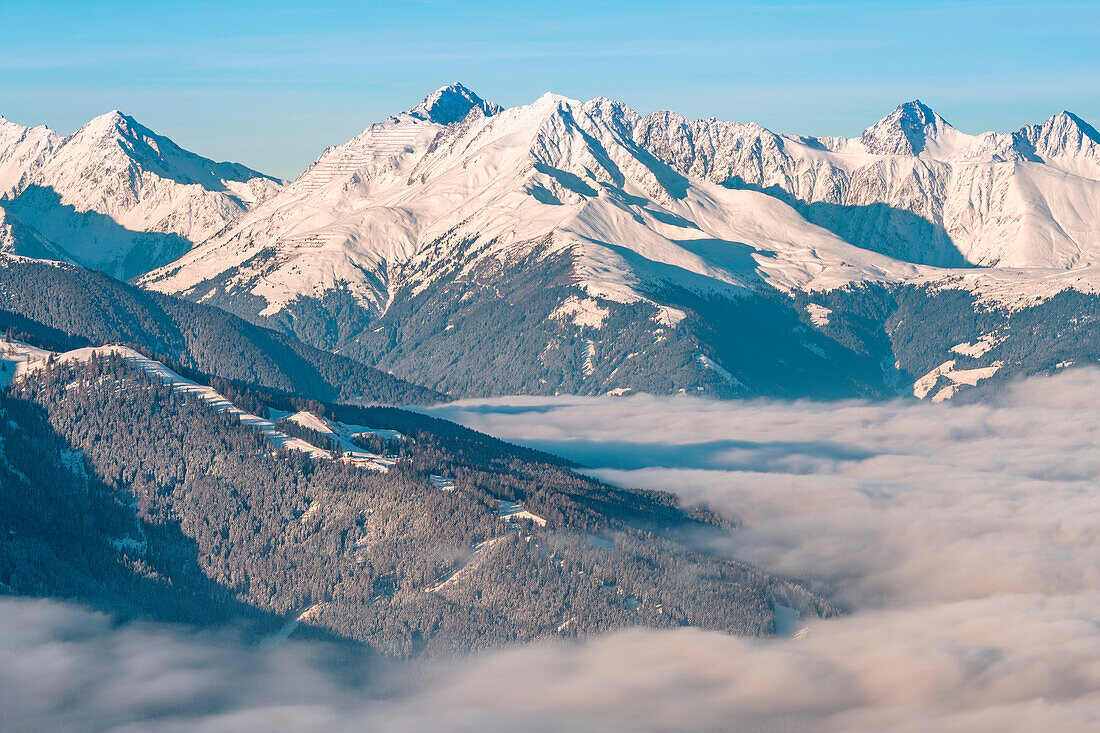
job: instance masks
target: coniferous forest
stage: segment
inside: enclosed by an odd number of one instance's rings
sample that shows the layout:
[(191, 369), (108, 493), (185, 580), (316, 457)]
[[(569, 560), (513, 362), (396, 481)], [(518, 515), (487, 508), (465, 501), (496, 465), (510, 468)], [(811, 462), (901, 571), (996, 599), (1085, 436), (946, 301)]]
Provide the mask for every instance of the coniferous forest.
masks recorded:
[[(581, 635), (629, 626), (671, 627), (689, 625), (755, 635), (773, 632), (776, 601), (818, 614), (833, 613), (832, 606), (792, 583), (691, 548), (729, 521), (704, 510), (687, 511), (669, 494), (619, 490), (578, 475), (559, 459), (507, 444), (443, 421), (391, 408), (325, 405), (241, 386), (236, 398), (276, 408), (313, 405), (331, 418), (403, 433), (399, 441), (366, 441), (396, 462), (386, 473), (288, 450), (275, 451), (264, 435), (191, 395), (175, 391), (118, 355), (52, 364), (17, 381), (4, 401), (2, 522), (6, 541), (0, 557), (0, 585), (9, 593), (67, 596), (124, 614), (143, 614), (200, 624), (245, 622), (259, 635), (300, 620), (303, 631), (356, 641), (393, 656), (446, 653), (551, 635)], [(546, 523), (501, 515), (501, 501), (516, 503)], [(433, 474), (453, 479), (450, 491), (432, 485)]]

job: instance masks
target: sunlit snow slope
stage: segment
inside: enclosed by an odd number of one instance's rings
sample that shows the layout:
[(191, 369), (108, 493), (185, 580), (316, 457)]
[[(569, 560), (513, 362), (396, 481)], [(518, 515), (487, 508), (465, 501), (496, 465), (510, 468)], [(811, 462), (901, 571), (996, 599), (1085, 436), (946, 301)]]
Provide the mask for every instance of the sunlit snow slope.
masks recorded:
[(27, 128), (0, 118), (0, 204), (7, 216), (23, 224), (26, 235), (6, 237), (1, 244), (5, 250), (36, 257), (43, 256), (42, 239), (52, 244), (51, 258), (70, 260), (125, 279), (171, 261), (280, 188), (281, 183), (238, 164), (213, 162), (185, 150), (116, 110), (94, 119), (66, 138), (44, 127)]

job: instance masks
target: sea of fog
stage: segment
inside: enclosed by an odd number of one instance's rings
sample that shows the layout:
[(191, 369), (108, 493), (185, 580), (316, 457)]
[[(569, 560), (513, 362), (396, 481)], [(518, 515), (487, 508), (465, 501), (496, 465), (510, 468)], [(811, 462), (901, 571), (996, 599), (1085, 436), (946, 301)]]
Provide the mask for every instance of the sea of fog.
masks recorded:
[(798, 637), (757, 641), (696, 630), (629, 630), (579, 642), (543, 642), (429, 666), (385, 664), (349, 673), (347, 660), (332, 664), (333, 650), (297, 641), (272, 649), (245, 648), (227, 638), (139, 624), (118, 625), (87, 610), (48, 601), (0, 600), (0, 707), (13, 723), (93, 721), (101, 727), (227, 730), (286, 728), (328, 730), (561, 730), (1094, 731), (1100, 722), (1100, 369), (1081, 369), (1018, 383), (987, 404), (935, 405), (912, 402), (715, 402), (683, 397), (511, 398), (457, 402), (429, 412), (508, 440), (564, 455), (612, 484), (674, 491), (685, 503), (704, 502), (741, 521), (713, 550), (805, 581), (849, 612), (834, 620), (801, 619)]

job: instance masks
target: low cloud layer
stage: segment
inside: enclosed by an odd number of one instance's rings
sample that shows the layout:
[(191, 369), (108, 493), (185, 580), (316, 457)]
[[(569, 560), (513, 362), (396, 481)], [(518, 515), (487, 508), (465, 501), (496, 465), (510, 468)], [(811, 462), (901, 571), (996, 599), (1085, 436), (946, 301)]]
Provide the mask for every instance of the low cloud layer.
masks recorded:
[(366, 666), (356, 671), (329, 649), (291, 643), (277, 649), (244, 647), (229, 639), (140, 624), (115, 628), (101, 615), (47, 601), (0, 600), (0, 704), (6, 730), (147, 730), (261, 731), (274, 730), (498, 731), (707, 730), (744, 731), (1093, 731), (1100, 720), (1100, 593), (1067, 597), (1013, 596), (855, 615), (812, 625), (809, 634), (799, 640), (751, 640), (696, 630), (621, 632), (581, 643), (528, 645), (431, 667)]
[(845, 619), (811, 622), (805, 639), (764, 643), (754, 656), (761, 674), (790, 680), (788, 697), (766, 696), (765, 727), (772, 728), (818, 699), (810, 729), (1100, 730), (1100, 631), (1094, 610), (1100, 589), (1100, 370), (1081, 369), (1016, 384), (990, 404), (938, 405), (911, 402), (703, 402), (686, 398), (498, 400), (443, 406), (436, 413), (498, 436), (559, 453), (590, 466), (596, 476), (623, 485), (672, 491), (688, 502), (704, 502), (740, 518), (743, 524), (717, 550), (811, 582), (852, 612)]
[(904, 401), (886, 403), (718, 402), (640, 396), (628, 400), (567, 398), (551, 403), (536, 399), (466, 403), (437, 408), (436, 413), (498, 436), (562, 454), (592, 467), (595, 475), (621, 485), (669, 490), (692, 502), (702, 501), (742, 519), (745, 528), (730, 535), (726, 551), (780, 572), (827, 581), (837, 600), (854, 610), (990, 597), (998, 593), (1062, 594), (1100, 589), (1100, 370), (1077, 370), (1055, 377), (1021, 382), (991, 405), (934, 405)]
[(809, 621), (801, 639), (753, 640), (694, 630), (620, 632), (578, 643), (540, 643), (428, 666), (351, 662), (326, 647), (292, 642), (274, 649), (244, 647), (231, 639), (143, 625), (115, 626), (98, 614), (49, 601), (0, 600), (0, 707), (13, 727), (223, 730), (556, 730), (1093, 731), (1100, 724), (1100, 370), (1075, 370), (1055, 377), (1022, 382), (991, 404), (712, 402), (672, 398), (530, 398), (468, 402), (436, 408), (434, 413), (511, 440), (555, 451), (583, 462), (601, 477), (624, 485), (665, 489), (735, 514), (744, 524), (715, 550), (817, 583), (851, 612), (842, 618)]

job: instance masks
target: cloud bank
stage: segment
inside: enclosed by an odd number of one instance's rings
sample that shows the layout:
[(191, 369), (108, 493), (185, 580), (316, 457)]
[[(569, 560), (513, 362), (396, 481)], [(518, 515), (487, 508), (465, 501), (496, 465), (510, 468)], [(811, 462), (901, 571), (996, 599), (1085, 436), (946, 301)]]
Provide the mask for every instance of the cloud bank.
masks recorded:
[(534, 399), (463, 403), (438, 408), (433, 412), (500, 437), (565, 455), (593, 468), (595, 475), (618, 484), (673, 491), (689, 502), (702, 501), (742, 519), (745, 528), (730, 535), (727, 551), (778, 572), (826, 581), (837, 600), (854, 610), (990, 597), (998, 593), (1067, 593), (1100, 589), (1100, 370), (1079, 370), (1017, 384), (993, 404), (935, 405), (911, 402), (702, 402), (691, 398), (561, 399), (551, 403)]
[(991, 404), (712, 402), (683, 398), (516, 398), (445, 405), (432, 412), (513, 441), (555, 451), (585, 463), (600, 477), (624, 485), (672, 490), (689, 502), (704, 501), (740, 518), (743, 525), (713, 549), (819, 584), (851, 612), (842, 618), (809, 621), (800, 639), (750, 640), (696, 630), (626, 631), (575, 643), (539, 643), (421, 667), (349, 660), (327, 647), (292, 642), (274, 649), (244, 647), (232, 639), (143, 625), (116, 626), (99, 614), (48, 601), (0, 600), (0, 707), (12, 727), (214, 730), (530, 730), (1093, 731), (1100, 725), (1100, 370), (1075, 370), (1017, 384)]

